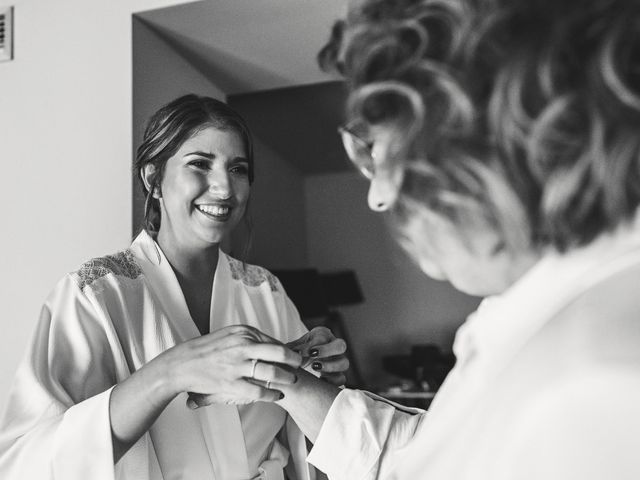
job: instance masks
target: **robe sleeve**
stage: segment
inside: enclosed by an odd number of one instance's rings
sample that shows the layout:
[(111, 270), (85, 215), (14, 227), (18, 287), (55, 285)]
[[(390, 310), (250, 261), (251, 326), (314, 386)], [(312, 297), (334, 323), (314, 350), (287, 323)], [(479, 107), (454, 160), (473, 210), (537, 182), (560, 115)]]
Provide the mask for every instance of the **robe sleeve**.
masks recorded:
[(308, 461), (320, 470), (326, 473), (330, 480), (367, 480), (393, 478), (393, 465), (397, 452), (410, 442), (428, 413), (419, 409), (405, 407), (368, 392), (344, 389), (335, 399), (324, 421), (311, 453), (308, 457)]
[(115, 362), (109, 343), (104, 318), (88, 295), (79, 288), (73, 275), (69, 275), (62, 279), (46, 301), (29, 348), (17, 371), (0, 427), (0, 479), (18, 479), (111, 480), (115, 478), (109, 410), (111, 387), (116, 383)]
[(297, 339), (309, 331), (308, 329), (304, 324), (297, 309), (287, 294), (277, 277), (275, 282), (278, 307), (279, 318), (286, 326), (287, 334), (287, 338), (280, 339), (285, 342), (289, 342)]

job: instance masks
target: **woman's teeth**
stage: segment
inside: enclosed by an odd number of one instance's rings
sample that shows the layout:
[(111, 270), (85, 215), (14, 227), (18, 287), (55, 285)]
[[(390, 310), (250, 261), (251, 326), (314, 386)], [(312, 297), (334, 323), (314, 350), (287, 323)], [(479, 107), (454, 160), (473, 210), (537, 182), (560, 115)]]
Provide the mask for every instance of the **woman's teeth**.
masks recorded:
[(207, 214), (215, 216), (226, 216), (229, 212), (229, 207), (225, 206), (200, 205), (197, 208), (201, 211)]

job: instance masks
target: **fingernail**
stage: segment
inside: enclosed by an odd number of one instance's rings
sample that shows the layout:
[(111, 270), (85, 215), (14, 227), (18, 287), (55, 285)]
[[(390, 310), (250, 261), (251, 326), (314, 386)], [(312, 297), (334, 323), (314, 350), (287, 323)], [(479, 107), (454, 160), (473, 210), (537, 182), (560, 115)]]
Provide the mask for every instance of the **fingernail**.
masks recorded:
[(312, 369), (318, 371), (322, 369), (322, 363), (320, 362), (313, 362), (312, 365)]
[(278, 400), (282, 400), (285, 396), (283, 392), (280, 392), (280, 394), (278, 398)]
[(187, 403), (188, 408), (192, 409), (192, 410), (197, 408), (198, 407), (197, 403), (193, 400), (188, 398)]
[(309, 355), (312, 357), (317, 357), (319, 354), (319, 350), (315, 348), (314, 348), (310, 350)]
[(297, 383), (298, 379), (298, 376), (296, 375), (295, 374), (293, 382), (294, 384)]

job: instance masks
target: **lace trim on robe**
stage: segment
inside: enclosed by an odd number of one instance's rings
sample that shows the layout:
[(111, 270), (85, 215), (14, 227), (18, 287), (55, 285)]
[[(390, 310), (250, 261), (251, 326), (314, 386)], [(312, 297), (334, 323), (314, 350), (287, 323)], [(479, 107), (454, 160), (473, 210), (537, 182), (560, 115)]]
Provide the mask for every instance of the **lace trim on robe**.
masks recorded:
[(90, 285), (97, 280), (109, 274), (134, 279), (141, 275), (142, 271), (140, 267), (136, 262), (130, 248), (115, 254), (97, 258), (90, 260), (82, 265), (76, 273), (78, 285), (81, 290)]
[(233, 280), (241, 280), (246, 286), (253, 287), (259, 286), (268, 281), (271, 291), (276, 292), (278, 291), (278, 281), (276, 277), (267, 270), (261, 267), (242, 263), (242, 262), (227, 255)]

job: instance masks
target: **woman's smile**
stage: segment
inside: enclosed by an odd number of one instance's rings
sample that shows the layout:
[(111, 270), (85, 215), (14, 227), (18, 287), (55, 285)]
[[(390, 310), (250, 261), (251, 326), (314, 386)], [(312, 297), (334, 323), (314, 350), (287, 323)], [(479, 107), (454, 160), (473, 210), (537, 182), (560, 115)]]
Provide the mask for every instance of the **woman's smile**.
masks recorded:
[(229, 205), (219, 204), (198, 204), (196, 206), (197, 210), (207, 217), (213, 219), (211, 220), (226, 222), (230, 218), (232, 209)]

